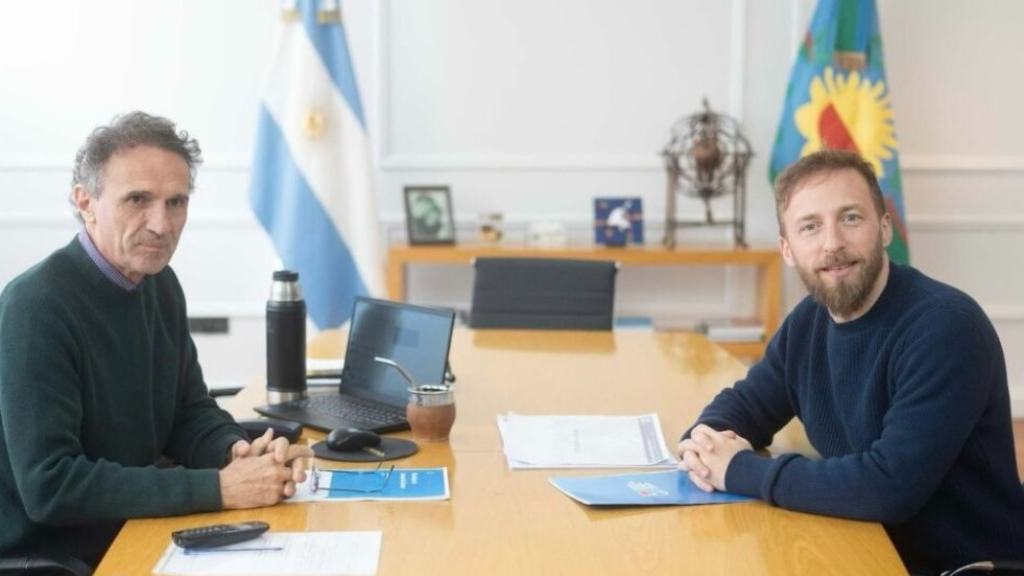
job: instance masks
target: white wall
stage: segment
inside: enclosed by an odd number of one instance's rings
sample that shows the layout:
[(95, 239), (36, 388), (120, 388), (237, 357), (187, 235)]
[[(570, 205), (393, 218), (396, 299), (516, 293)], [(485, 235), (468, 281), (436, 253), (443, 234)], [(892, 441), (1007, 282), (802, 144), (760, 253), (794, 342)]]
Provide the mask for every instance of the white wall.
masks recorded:
[[(649, 241), (660, 240), (664, 206), (664, 178), (657, 155), (674, 120), (696, 111), (705, 95), (715, 108), (740, 119), (756, 153), (749, 175), (748, 236), (755, 244), (774, 245), (776, 231), (766, 167), (794, 54), (814, 5), (811, 0), (710, 2), (655, 0), (627, 3), (610, 0), (349, 0), (342, 2), (374, 148), (382, 233), (387, 239), (404, 236), (401, 190), (405, 184), (450, 184), (461, 235), (471, 236), (478, 212), (502, 211), (515, 237), (530, 220), (565, 222), (579, 239), (588, 237), (593, 196), (634, 195), (644, 199)], [(184, 282), (193, 315), (231, 316), (232, 335), (197, 337), (208, 379), (219, 384), (245, 383), (263, 360), (262, 313), (270, 272), (277, 265), (273, 249), (247, 207), (247, 185), (259, 91), (277, 21), (276, 0), (91, 0), (9, 3), (0, 27), (0, 285), (69, 239), (76, 228), (65, 203), (73, 153), (89, 130), (122, 111), (138, 108), (169, 116), (200, 139), (205, 155), (187, 229), (173, 264)], [(973, 294), (991, 315), (1006, 347), (1017, 415), (1024, 416), (1024, 363), (1014, 352), (1024, 346), (1024, 274), (1014, 265), (1022, 259), (1024, 146), (1016, 136), (1024, 122), (1024, 82), (1013, 72), (1024, 41), (1013, 27), (1024, 17), (1024, 4), (1006, 0), (971, 4), (953, 0), (878, 0), (899, 140), (914, 265)], [(666, 316), (721, 314), (751, 309), (748, 274), (711, 268), (683, 271), (626, 269), (620, 277), (618, 313)], [(412, 300), (466, 306), (471, 278), (468, 268), (420, 268), (411, 275)], [(688, 232), (680, 241), (723, 241), (726, 234)], [(787, 301), (790, 306), (803, 294), (799, 282), (787, 277)], [(684, 199), (680, 213), (699, 214), (699, 204)]]

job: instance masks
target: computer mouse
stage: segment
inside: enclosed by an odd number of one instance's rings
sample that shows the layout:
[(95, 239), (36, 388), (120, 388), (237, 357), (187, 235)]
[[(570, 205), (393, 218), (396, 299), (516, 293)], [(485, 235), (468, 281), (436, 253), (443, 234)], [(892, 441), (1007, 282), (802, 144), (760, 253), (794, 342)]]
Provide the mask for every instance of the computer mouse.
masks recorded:
[(381, 442), (381, 437), (377, 434), (373, 432), (356, 428), (340, 428), (332, 431), (328, 434), (325, 443), (330, 450), (338, 452), (354, 451), (378, 446)]

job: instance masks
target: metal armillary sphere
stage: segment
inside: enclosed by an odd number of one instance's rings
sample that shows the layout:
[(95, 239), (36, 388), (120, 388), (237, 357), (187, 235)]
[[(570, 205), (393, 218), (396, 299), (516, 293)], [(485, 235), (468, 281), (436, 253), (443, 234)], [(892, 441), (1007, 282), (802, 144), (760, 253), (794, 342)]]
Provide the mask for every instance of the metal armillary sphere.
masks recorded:
[[(736, 245), (746, 248), (744, 229), (745, 203), (745, 174), (752, 153), (749, 143), (740, 131), (738, 122), (727, 116), (712, 112), (705, 98), (704, 111), (684, 118), (675, 123), (671, 130), (671, 139), (662, 152), (667, 173), (666, 224), (664, 245), (669, 248), (675, 248), (675, 230), (680, 227), (711, 226), (733, 226)], [(703, 221), (676, 220), (676, 196), (680, 193), (699, 198), (705, 203), (705, 217)], [(711, 208), (711, 200), (729, 194), (735, 195), (732, 217), (727, 220), (715, 220)]]

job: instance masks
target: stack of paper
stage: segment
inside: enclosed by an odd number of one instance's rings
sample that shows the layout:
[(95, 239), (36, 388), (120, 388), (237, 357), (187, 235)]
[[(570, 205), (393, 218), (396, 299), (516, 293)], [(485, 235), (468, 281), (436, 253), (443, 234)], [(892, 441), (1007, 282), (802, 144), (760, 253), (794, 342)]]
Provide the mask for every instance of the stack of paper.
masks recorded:
[(764, 340), (765, 332), (764, 325), (757, 318), (728, 318), (724, 319), (707, 320), (701, 323), (700, 331), (706, 335), (709, 340), (717, 342), (759, 342)]
[(498, 416), (498, 424), (510, 469), (527, 468), (594, 468), (675, 466), (675, 461), (666, 446), (657, 414), (634, 416), (526, 416), (510, 413)]
[(315, 377), (332, 376), (336, 378), (340, 376), (344, 365), (344, 359), (334, 359), (314, 358), (306, 357), (306, 367), (307, 377)]

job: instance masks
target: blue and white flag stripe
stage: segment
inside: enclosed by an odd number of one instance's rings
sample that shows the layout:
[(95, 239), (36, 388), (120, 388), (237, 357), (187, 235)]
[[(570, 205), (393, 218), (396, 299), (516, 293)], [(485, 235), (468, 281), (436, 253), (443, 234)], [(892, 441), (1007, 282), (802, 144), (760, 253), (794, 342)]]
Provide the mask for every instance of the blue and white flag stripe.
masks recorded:
[(285, 267), (299, 271), (310, 317), (320, 329), (339, 326), (349, 318), (354, 296), (382, 294), (383, 271), (378, 224), (370, 158), (361, 104), (341, 22), (319, 24), (316, 0), (300, 0), (301, 22), (282, 22), (260, 114), (250, 196), (255, 213), (272, 238)]
[(341, 22), (330, 25), (332, 33), (328, 34), (319, 33), (319, 28), (325, 26), (318, 23), (312, 9), (303, 11), (303, 24), (309, 38), (329, 72), (330, 77), (351, 108), (353, 112), (365, 131), (365, 120), (348, 46), (347, 37)]

